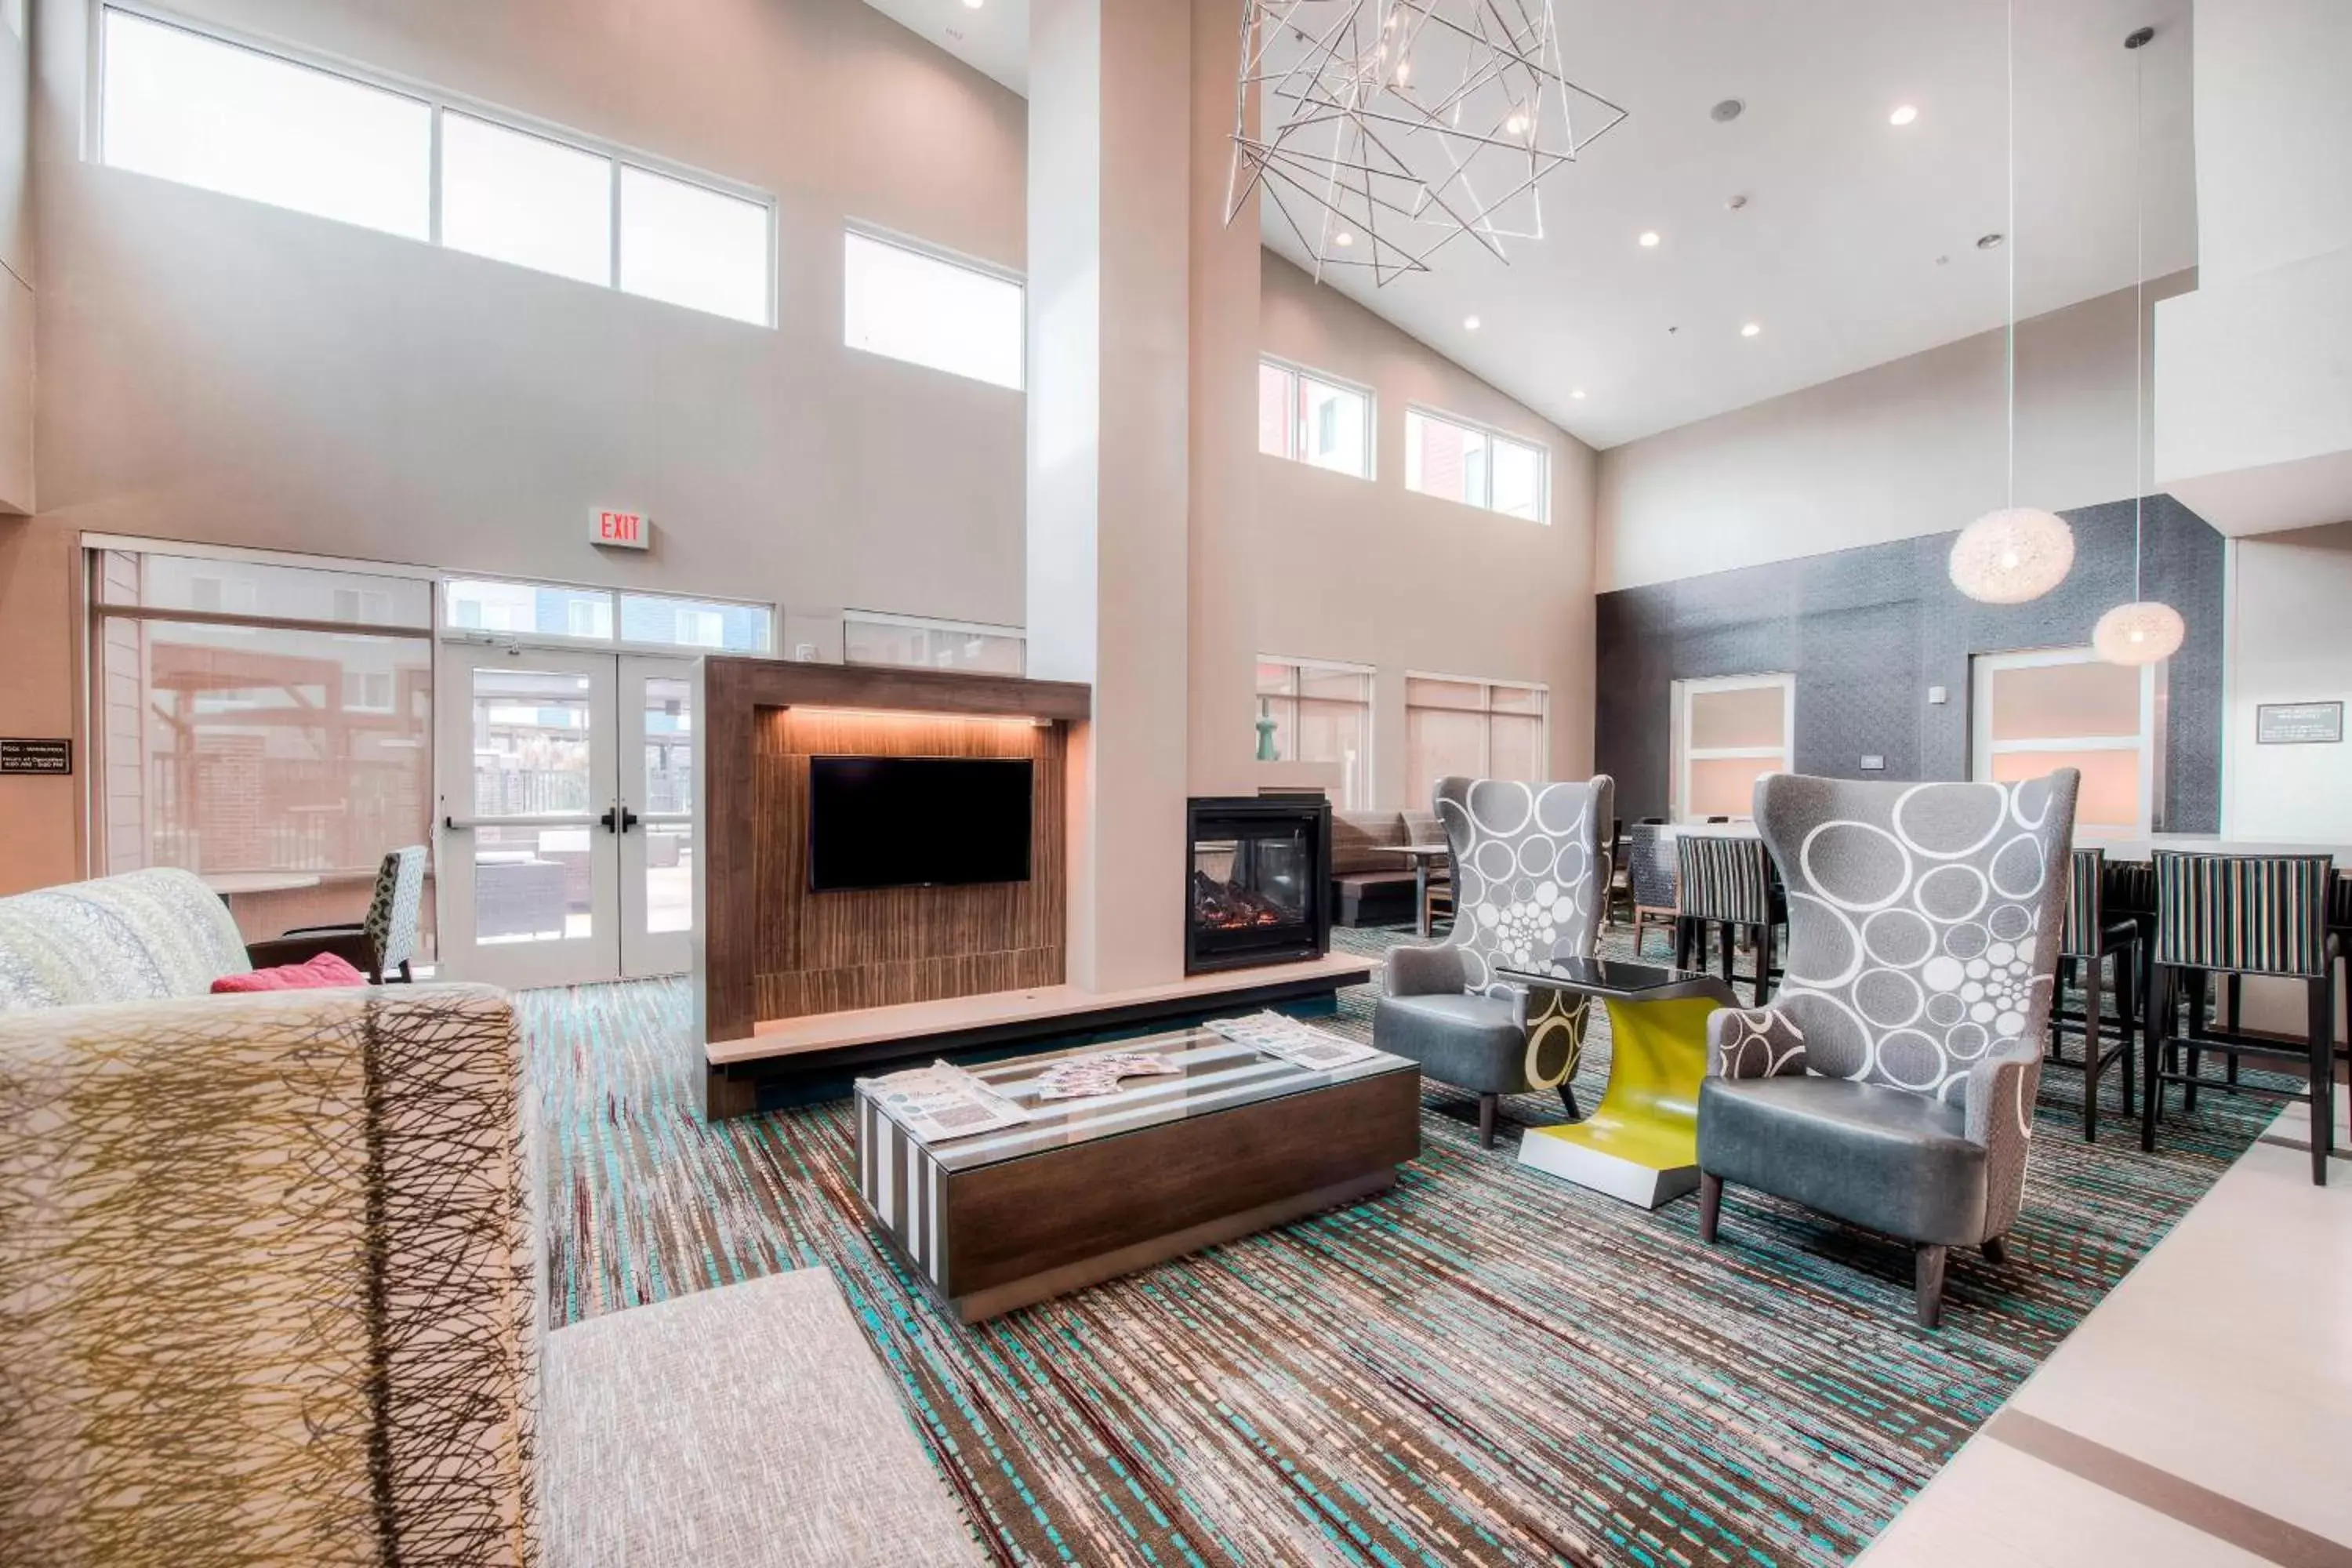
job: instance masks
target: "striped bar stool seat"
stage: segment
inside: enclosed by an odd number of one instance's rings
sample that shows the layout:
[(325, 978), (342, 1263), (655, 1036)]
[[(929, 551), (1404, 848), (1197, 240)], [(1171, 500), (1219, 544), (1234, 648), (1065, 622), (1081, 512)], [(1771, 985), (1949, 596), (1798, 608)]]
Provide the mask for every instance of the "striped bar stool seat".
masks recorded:
[(1747, 938), (1755, 951), (1752, 1000), (1759, 1006), (1769, 994), (1771, 980), (1780, 973), (1774, 962), (1774, 930), (1786, 917), (1784, 902), (1776, 883), (1768, 849), (1759, 837), (1704, 834), (1685, 828), (1675, 838), (1681, 923), (1676, 962), (1684, 968), (1706, 966), (1710, 931), (1719, 929), (1722, 939), (1721, 975), (1727, 984), (1735, 980), (1734, 952), (1737, 938)]
[[(2084, 1074), (2084, 1124), (2085, 1142), (2096, 1142), (2099, 1084), (2110, 1067), (2120, 1066), (2119, 1089), (2126, 1117), (2135, 1111), (2136, 969), (2140, 948), (2140, 926), (2128, 913), (2109, 911), (2106, 897), (2108, 872), (2103, 848), (2076, 848), (2073, 851), (2070, 895), (2059, 963), (2060, 1005), (2053, 1007), (2046, 1063), (2080, 1070)], [(2103, 1047), (2103, 1001), (2110, 994), (2116, 1003), (2117, 1025), (2112, 1044)], [(2070, 1030), (2084, 1036), (2084, 1055), (2079, 1062), (2064, 1055), (2063, 1034)], [(2063, 991), (2074, 985), (2079, 969), (2083, 1001), (2080, 1010), (2066, 1010), (2063, 1005)], [(2115, 974), (2111, 991), (2107, 986), (2105, 972), (2111, 960)]]
[(1664, 836), (1662, 821), (1654, 818), (1638, 821), (1628, 829), (1628, 876), (1634, 952), (1640, 957), (1647, 929), (1654, 924), (1663, 928), (1673, 946), (1679, 911), (1676, 889), (1677, 870), (1674, 845)]
[[(2305, 1088), (2293, 1090), (2244, 1082), (2239, 1090), (2309, 1101), (2313, 1183), (2326, 1185), (2333, 1142), (2334, 967), (2342, 949), (2329, 924), (2333, 861), (2326, 855), (2226, 855), (2159, 850), (2153, 856), (2157, 911), (2144, 1065), (2143, 1148), (2153, 1151), (2165, 1082), (2185, 1085), (2184, 1110), (2193, 1115), (2198, 1087), (2229, 1088), (2227, 1083), (2202, 1079), (2203, 1053), (2218, 1051), (2234, 1064), (2241, 1056), (2305, 1061), (2309, 1072)], [(2255, 974), (2302, 982), (2308, 1000), (2308, 1037), (2303, 1047), (2208, 1025), (2201, 1001), (2203, 979), (2216, 974), (2227, 977)], [(2175, 1033), (2183, 994), (2192, 994), (2186, 1035)], [(2177, 1051), (2187, 1052), (2187, 1071), (2174, 1070)]]

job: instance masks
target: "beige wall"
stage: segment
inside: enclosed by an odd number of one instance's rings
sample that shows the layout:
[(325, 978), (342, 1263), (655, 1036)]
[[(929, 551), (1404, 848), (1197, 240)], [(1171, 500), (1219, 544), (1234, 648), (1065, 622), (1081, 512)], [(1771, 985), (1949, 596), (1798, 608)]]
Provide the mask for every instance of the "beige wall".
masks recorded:
[[(780, 326), (765, 330), (82, 162), (89, 0), (37, 0), (34, 173), (39, 294), (38, 519), (0, 530), (0, 667), (43, 677), (39, 698), (4, 698), (6, 732), (58, 733), (75, 704), (44, 677), (72, 668), (74, 537), (89, 530), (774, 600), (817, 618), (846, 605), (1016, 625), (1024, 618), (1022, 395), (844, 349), (839, 320), (841, 224), (853, 216), (1016, 268), (1024, 262), (1024, 104), (856, 0), (720, 0), (675, 8), (610, 0), (188, 0), (180, 12), (534, 117), (772, 192), (779, 205)], [(56, 879), (76, 819), (70, 795), (0, 837), (0, 891)], [(614, 505), (646, 510), (656, 523), (650, 554), (614, 559), (586, 542), (587, 512)]]
[[(1407, 670), (1543, 683), (1550, 689), (1551, 775), (1558, 780), (1590, 776), (1592, 731), (1592, 453), (1586, 446), (1269, 251), (1263, 259), (1261, 320), (1265, 352), (1371, 387), (1375, 395), (1375, 475), (1369, 481), (1271, 457), (1259, 458), (1255, 542), (1259, 652), (1376, 666), (1373, 748), (1375, 805), (1390, 809), (1405, 805), (1404, 677)], [(1549, 452), (1550, 523), (1540, 525), (1417, 494), (1404, 489), (1404, 414), (1409, 404), (1457, 414), (1542, 446)]]
[(2345, 635), (2345, 606), (2352, 602), (2352, 522), (2231, 542), (2224, 742), (2224, 832), (2326, 843), (2352, 843), (2352, 744), (2256, 745), (2256, 708), (2263, 703), (2352, 700), (2352, 638)]
[[(1601, 592), (1952, 530), (2003, 502), (2007, 484), (2003, 332), (1996, 330), (1605, 451), (1600, 460), (1595, 574)], [(2059, 510), (2129, 496), (2135, 469), (2133, 295), (2125, 289), (2021, 322), (2017, 345), (2016, 501)], [(2147, 305), (2191, 288), (2191, 273), (2150, 281)]]
[(27, 173), (30, 142), (30, 54), (27, 37), (0, 23), (0, 514), (25, 514), (33, 510), (34, 259)]

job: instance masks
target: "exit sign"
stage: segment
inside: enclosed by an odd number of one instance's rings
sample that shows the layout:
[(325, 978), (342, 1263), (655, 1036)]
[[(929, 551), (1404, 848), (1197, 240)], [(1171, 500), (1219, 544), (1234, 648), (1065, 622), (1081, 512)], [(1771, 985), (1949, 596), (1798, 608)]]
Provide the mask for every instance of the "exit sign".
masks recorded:
[(599, 510), (593, 513), (592, 542), (599, 545), (641, 550), (649, 548), (650, 521), (642, 514), (625, 511)]

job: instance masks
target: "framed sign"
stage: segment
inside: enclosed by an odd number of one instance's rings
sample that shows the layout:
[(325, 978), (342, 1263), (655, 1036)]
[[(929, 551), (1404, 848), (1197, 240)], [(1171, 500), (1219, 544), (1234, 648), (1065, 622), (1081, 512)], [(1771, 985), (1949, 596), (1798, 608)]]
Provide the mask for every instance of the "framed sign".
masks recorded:
[(2262, 704), (2257, 705), (2257, 744), (2338, 743), (2344, 740), (2344, 704), (2342, 700), (2294, 703)]
[(67, 775), (73, 772), (71, 738), (0, 738), (0, 774)]

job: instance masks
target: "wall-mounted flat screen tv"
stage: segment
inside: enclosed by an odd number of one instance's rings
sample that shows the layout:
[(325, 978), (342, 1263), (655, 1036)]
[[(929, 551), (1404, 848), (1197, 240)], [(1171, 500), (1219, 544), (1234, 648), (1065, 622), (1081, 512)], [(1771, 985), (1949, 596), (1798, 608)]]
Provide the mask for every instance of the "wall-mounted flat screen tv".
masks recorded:
[(918, 886), (946, 886), (1025, 881), (1030, 877), (1034, 766), (1032, 760), (823, 755), (811, 757), (807, 883), (812, 891)]

